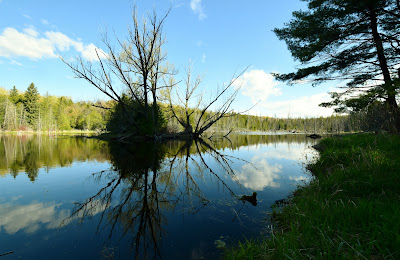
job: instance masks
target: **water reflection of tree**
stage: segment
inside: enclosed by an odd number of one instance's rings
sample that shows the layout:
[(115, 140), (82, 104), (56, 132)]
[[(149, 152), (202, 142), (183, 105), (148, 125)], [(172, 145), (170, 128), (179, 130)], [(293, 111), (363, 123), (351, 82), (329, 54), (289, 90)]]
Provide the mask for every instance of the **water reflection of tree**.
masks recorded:
[(243, 134), (230, 134), (229, 139), (223, 138), (218, 138), (218, 140), (215, 144), (218, 149), (228, 147), (232, 149), (239, 149), (240, 147), (253, 145), (268, 144), (275, 144), (280, 143), (295, 144), (293, 143), (301, 144), (299, 143), (306, 144), (314, 144), (315, 140), (307, 138), (306, 139), (304, 134), (277, 134), (269, 135), (257, 134), (251, 132)]
[(92, 174), (98, 182), (106, 180), (106, 184), (95, 194), (76, 206), (70, 218), (78, 218), (82, 221), (92, 216), (101, 209), (97, 231), (102, 232), (107, 231), (109, 241), (117, 234), (117, 227), (122, 227), (122, 236), (130, 235), (132, 251), (137, 259), (161, 258), (162, 239), (165, 235), (164, 228), (167, 222), (163, 212), (176, 209), (178, 203), (184, 202), (187, 213), (193, 214), (209, 203), (197, 181), (202, 179), (206, 174), (210, 174), (214, 179), (220, 183), (234, 196), (232, 191), (204, 156), (208, 155), (215, 160), (222, 169), (234, 179), (235, 175), (229, 164), (231, 159), (217, 151), (210, 142), (203, 140), (185, 142), (173, 142), (166, 144), (136, 144), (132, 145), (110, 144), (110, 151), (112, 158), (113, 168), (109, 171), (104, 171)]
[(39, 169), (44, 168), (48, 169), (57, 166), (63, 167), (68, 166), (75, 161), (84, 161), (89, 160), (104, 161), (108, 159), (108, 153), (104, 150), (105, 142), (98, 140), (81, 137), (63, 136), (58, 136), (36, 135), (0, 135), (0, 175), (4, 175), (11, 174), (14, 178), (21, 172), (25, 172), (31, 181), (35, 181), (38, 175)]
[(23, 159), (23, 164), (25, 167), (25, 171), (31, 181), (34, 181), (38, 174), (39, 170), (39, 168), (37, 164), (38, 158), (38, 154), (35, 150), (35, 145), (31, 142), (33, 141), (29, 141), (27, 145), (27, 150)]
[[(11, 174), (14, 178), (21, 172), (26, 172), (31, 181), (35, 180), (40, 168), (51, 168), (57, 166), (68, 166), (75, 161), (85, 161), (89, 160), (104, 161), (108, 159), (108, 150), (106, 147), (106, 143), (98, 140), (79, 137), (61, 136), (33, 135), (2, 135), (0, 138), (0, 175), (4, 175)], [(212, 146), (217, 150), (228, 148), (236, 150), (243, 146), (258, 144), (293, 143), (301, 143), (308, 142), (312, 144), (316, 141), (309, 139), (305, 139), (305, 135), (271, 135), (267, 136), (261, 135), (239, 135), (231, 134), (230, 139), (213, 137), (213, 142)], [(195, 145), (191, 145), (189, 149), (191, 153), (197, 153)], [(142, 158), (142, 160), (148, 160), (148, 158)], [(126, 167), (120, 167), (121, 169), (130, 167)]]

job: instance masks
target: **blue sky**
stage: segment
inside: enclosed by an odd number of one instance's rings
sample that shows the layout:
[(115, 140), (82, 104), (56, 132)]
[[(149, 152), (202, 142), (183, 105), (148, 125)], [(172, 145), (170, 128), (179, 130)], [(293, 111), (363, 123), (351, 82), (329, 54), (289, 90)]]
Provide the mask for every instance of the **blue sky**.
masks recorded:
[[(284, 42), (279, 41), (272, 30), (277, 27), (281, 27), (290, 20), (293, 11), (305, 8), (304, 2), (297, 0), (274, 1), (256, 0), (252, 1), (200, 0), (156, 0), (152, 1), (136, 0), (140, 17), (154, 9), (161, 15), (172, 5), (172, 9), (163, 29), (167, 40), (165, 47), (168, 54), (168, 59), (180, 72), (177, 76), (178, 80), (183, 77), (185, 67), (192, 61), (195, 73), (204, 74), (202, 85), (205, 93), (215, 92), (215, 89), (231, 79), (237, 73), (250, 66), (244, 75), (236, 82), (242, 86), (234, 107), (240, 111), (259, 103), (249, 114), (284, 117), (332, 115), (332, 110), (318, 107), (318, 104), (329, 99), (328, 92), (335, 86), (323, 85), (314, 88), (307, 84), (290, 86), (274, 80), (270, 73), (292, 71), (299, 65), (292, 58)], [(94, 1), (90, 0), (49, 1), (43, 0), (0, 0), (0, 86), (8, 90), (14, 86), (23, 92), (33, 81), (41, 94), (70, 96), (74, 101), (106, 99), (101, 93), (83, 80), (75, 79), (71, 70), (58, 58), (58, 54), (64, 57), (81, 56), (87, 60), (94, 59), (94, 47), (102, 48), (101, 31), (106, 29), (123, 40), (127, 35), (127, 26), (132, 23), (131, 14), (132, 1), (126, 0), (109, 1), (103, 0)]]

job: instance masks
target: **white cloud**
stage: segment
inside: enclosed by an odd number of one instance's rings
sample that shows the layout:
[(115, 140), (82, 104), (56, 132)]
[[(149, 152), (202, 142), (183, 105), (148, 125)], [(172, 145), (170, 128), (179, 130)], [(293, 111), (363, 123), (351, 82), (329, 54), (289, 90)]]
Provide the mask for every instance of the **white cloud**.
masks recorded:
[(200, 20), (204, 20), (207, 17), (205, 13), (204, 12), (202, 4), (202, 0), (191, 0), (190, 5), (191, 8), (195, 14), (197, 14)]
[(261, 113), (265, 115), (271, 116), (282, 117), (310, 117), (329, 116), (333, 114), (333, 108), (328, 108), (320, 107), (319, 104), (330, 100), (330, 95), (326, 93), (314, 94), (316, 95), (297, 97), (299, 98), (289, 100), (281, 101), (269, 102), (261, 103), (255, 107), (253, 113), (257, 114)]
[(22, 33), (13, 28), (6, 28), (0, 36), (0, 56), (9, 58), (14, 57), (28, 57), (34, 59), (42, 58), (47, 57), (57, 57), (54, 53), (54, 47), (51, 42), (47, 39), (43, 38), (39, 38), (32, 36), (32, 29), (30, 29), (30, 34), (26, 33)]
[(83, 48), (81, 51), (82, 57), (87, 60), (91, 61), (98, 60), (98, 58), (96, 52), (96, 50), (98, 54), (101, 59), (104, 59), (108, 57), (108, 55), (102, 50), (97, 47), (93, 44), (91, 42), (91, 44), (83, 46)]
[(253, 70), (246, 72), (240, 77), (232, 84), (236, 87), (241, 87), (241, 93), (242, 95), (250, 97), (253, 104), (255, 104), (261, 101), (265, 101), (272, 95), (277, 96), (282, 94), (281, 89), (276, 86), (279, 84), (275, 81), (273, 75), (269, 74), (262, 70)]
[(39, 33), (36, 31), (34, 27), (29, 27), (31, 28), (26, 28), (22, 31), (29, 36), (34, 37), (34, 38), (38, 36)]
[(70, 47), (74, 47), (77, 51), (81, 51), (83, 48), (83, 44), (80, 42), (75, 41), (69, 38), (69, 37), (62, 33), (58, 32), (48, 31), (50, 32), (45, 32), (45, 34), (48, 40), (54, 44), (54, 46), (56, 46), (59, 51), (69, 51)]
[[(320, 93), (307, 96), (302, 96), (287, 100), (279, 101), (275, 101), (270, 97), (277, 96), (285, 96), (285, 90), (279, 86), (279, 84), (272, 75), (262, 70), (255, 69), (244, 73), (241, 77), (237, 78), (233, 85), (236, 88), (241, 87), (240, 94), (251, 99), (252, 104), (258, 104), (248, 113), (255, 115), (260, 115), (284, 118), (289, 117), (308, 117), (331, 116), (334, 111), (332, 108), (326, 108), (318, 106), (320, 103), (330, 101), (331, 99), (328, 93)], [(249, 107), (247, 103), (247, 107), (242, 105), (243, 109), (248, 109)], [(305, 80), (302, 84), (307, 84)]]
[[(13, 28), (9, 27), (4, 29), (3, 33), (0, 36), (0, 57), (12, 58), (15, 57), (27, 57), (31, 59), (53, 58), (57, 57), (56, 53), (68, 51), (72, 48), (83, 56), (87, 60), (92, 61), (97, 59), (95, 52), (95, 48), (99, 50), (93, 43), (85, 44), (80, 41), (73, 40), (66, 35), (60, 32), (48, 31), (44, 33), (44, 37), (41, 37), (34, 27), (26, 28), (21, 32)], [(107, 55), (101, 55), (102, 59)], [(103, 51), (99, 52), (103, 54)]]

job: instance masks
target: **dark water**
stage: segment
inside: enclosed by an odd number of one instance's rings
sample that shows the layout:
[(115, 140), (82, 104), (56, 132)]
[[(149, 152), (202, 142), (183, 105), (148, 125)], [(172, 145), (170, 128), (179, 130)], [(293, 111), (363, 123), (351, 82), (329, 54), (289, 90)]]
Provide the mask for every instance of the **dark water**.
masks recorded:
[[(203, 142), (173, 142), (155, 145), (151, 143), (131, 144), (118, 144), (80, 137), (65, 136), (3, 135), (0, 139), (0, 255), (6, 252), (14, 252), (0, 259), (146, 259), (158, 258), (169, 259), (218, 259), (221, 255), (220, 247), (232, 244), (247, 237), (268, 236), (269, 228), (268, 212), (274, 201), (285, 197), (299, 185), (311, 177), (304, 171), (304, 163), (314, 155), (310, 147), (315, 142), (300, 135), (232, 135), (229, 140), (217, 137)], [(237, 199), (245, 194), (250, 195), (257, 191), (257, 205)]]

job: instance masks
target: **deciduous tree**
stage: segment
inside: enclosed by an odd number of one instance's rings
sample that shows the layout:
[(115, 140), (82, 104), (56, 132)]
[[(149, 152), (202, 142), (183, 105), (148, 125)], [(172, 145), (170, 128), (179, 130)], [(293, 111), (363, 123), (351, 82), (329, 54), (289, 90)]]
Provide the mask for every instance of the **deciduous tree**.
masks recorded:
[[(103, 36), (103, 40), (107, 54), (98, 49), (96, 51), (98, 59), (94, 62), (84, 62), (82, 58), (78, 58), (75, 64), (70, 63), (63, 60), (73, 71), (78, 78), (84, 79), (94, 86), (111, 99), (118, 103), (118, 109), (114, 115), (119, 118), (124, 120), (116, 120), (123, 126), (115, 128), (122, 132), (130, 131), (142, 134), (150, 134), (156, 133), (159, 129), (158, 120), (159, 115), (158, 111), (157, 100), (158, 81), (166, 74), (170, 73), (162, 65), (166, 58), (162, 51), (162, 46), (164, 42), (163, 27), (165, 20), (169, 13), (169, 10), (160, 19), (155, 11), (142, 21), (139, 20), (136, 6), (132, 11), (133, 28), (128, 29), (129, 35), (125, 42), (116, 37), (115, 40), (118, 44), (119, 50), (114, 49), (107, 33)], [(152, 117), (149, 116), (150, 107), (152, 107)], [(121, 91), (118, 90), (121, 85), (125, 86)], [(143, 125), (153, 125), (149, 127), (143, 127)]]

